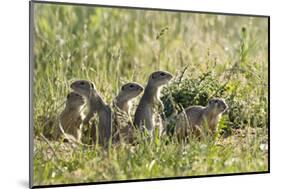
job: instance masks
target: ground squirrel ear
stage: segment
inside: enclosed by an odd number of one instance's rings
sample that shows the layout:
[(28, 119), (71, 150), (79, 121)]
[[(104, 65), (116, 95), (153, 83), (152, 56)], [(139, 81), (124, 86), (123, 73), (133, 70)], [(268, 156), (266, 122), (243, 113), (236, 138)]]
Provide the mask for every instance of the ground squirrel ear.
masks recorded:
[(70, 96), (70, 92), (67, 96), (67, 98), (68, 100)]
[(90, 82), (91, 89), (94, 89), (94, 85), (93, 82)]
[(122, 86), (121, 88), (122, 92), (125, 88), (125, 86)]

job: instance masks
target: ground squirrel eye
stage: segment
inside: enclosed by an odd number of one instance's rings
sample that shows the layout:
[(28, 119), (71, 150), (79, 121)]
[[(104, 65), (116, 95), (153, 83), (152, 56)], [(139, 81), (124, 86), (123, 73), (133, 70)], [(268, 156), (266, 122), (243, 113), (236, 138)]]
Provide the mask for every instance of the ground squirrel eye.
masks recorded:
[(128, 87), (133, 88), (134, 88), (134, 85), (132, 84)]
[(79, 83), (82, 85), (86, 85), (85, 84), (83, 81)]
[(160, 76), (165, 76), (166, 74), (162, 72), (161, 74), (160, 72)]

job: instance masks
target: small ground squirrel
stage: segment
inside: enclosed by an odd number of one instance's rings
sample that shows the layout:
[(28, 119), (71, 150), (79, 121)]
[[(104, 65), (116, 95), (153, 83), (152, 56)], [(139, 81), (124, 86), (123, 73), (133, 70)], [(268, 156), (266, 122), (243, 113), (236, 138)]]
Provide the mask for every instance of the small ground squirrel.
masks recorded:
[(72, 92), (67, 95), (67, 98), (65, 108), (61, 114), (60, 115), (60, 122), (59, 126), (62, 133), (67, 135), (75, 140), (79, 142), (81, 141), (81, 137), (82, 121), (84, 117), (83, 113), (81, 111), (85, 104), (85, 101), (83, 97), (77, 93), (73, 92)]
[[(97, 91), (94, 84), (92, 82), (85, 80), (77, 80), (72, 83), (70, 87), (76, 92), (83, 96), (87, 99), (88, 103), (89, 111), (86, 117), (83, 122), (84, 123), (88, 123), (95, 113), (97, 113), (99, 122), (98, 129), (99, 143), (103, 145), (107, 145), (110, 140), (111, 136), (112, 124), (112, 115), (110, 107), (105, 103), (101, 96)], [(96, 136), (94, 133), (93, 138), (94, 136), (94, 143), (96, 140)]]
[[(170, 73), (163, 71), (156, 71), (151, 74), (148, 81), (147, 85), (144, 91), (144, 93), (136, 110), (135, 114), (134, 123), (138, 128), (142, 128), (143, 124), (146, 128), (150, 135), (153, 135), (155, 127), (156, 127), (155, 119), (157, 119), (161, 116), (155, 111), (160, 104), (162, 110), (161, 111), (163, 110), (163, 106), (162, 102), (160, 98), (161, 87), (169, 82), (173, 77)], [(160, 133), (162, 130), (162, 128), (159, 128)]]
[(184, 133), (185, 137), (187, 137), (186, 135), (191, 134), (195, 134), (197, 137), (201, 135), (203, 130), (205, 130), (203, 126), (206, 126), (208, 131), (212, 134), (216, 131), (217, 127), (217, 123), (218, 123), (221, 117), (222, 113), (224, 113), (228, 107), (224, 100), (220, 98), (214, 98), (209, 101), (206, 107), (200, 106), (191, 106), (185, 109), (185, 114), (188, 121), (189, 122), (184, 124), (186, 125), (180, 124), (180, 120), (176, 125), (176, 130), (181, 130), (181, 133), (184, 129), (185, 135)]
[(130, 143), (133, 142), (133, 132), (132, 121), (130, 117), (131, 108), (132, 106), (132, 102), (134, 98), (141, 94), (144, 89), (140, 84), (133, 82), (129, 82), (131, 83), (124, 84), (118, 94), (113, 103), (114, 111), (114, 115), (113, 134), (114, 132), (113, 141), (115, 142), (119, 142), (121, 138), (125, 141)]
[(122, 86), (120, 91), (114, 101), (114, 102), (119, 109), (125, 112), (129, 115), (131, 107), (131, 101), (141, 93), (144, 89), (140, 84), (132, 82), (125, 84)]

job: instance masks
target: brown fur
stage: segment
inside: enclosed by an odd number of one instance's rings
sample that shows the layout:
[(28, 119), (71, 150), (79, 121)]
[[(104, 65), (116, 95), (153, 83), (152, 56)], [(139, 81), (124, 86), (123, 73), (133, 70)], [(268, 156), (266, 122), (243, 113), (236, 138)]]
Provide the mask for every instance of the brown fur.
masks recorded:
[(113, 134), (114, 132), (113, 140), (115, 143), (120, 141), (121, 140), (126, 141), (124, 142), (132, 143), (134, 139), (133, 138), (134, 130), (130, 116), (130, 112), (132, 105), (132, 100), (136, 97), (143, 91), (143, 87), (139, 84), (130, 82), (122, 86), (120, 91), (115, 99), (113, 104), (114, 108), (114, 115)]
[[(76, 92), (85, 97), (87, 100), (89, 111), (86, 117), (83, 122), (84, 124), (88, 124), (90, 120), (94, 115), (95, 114), (97, 114), (98, 118), (98, 139), (99, 143), (103, 145), (107, 145), (110, 140), (111, 136), (112, 128), (112, 115), (110, 107), (107, 105), (101, 96), (97, 91), (94, 84), (92, 82), (85, 80), (76, 80), (78, 81), (74, 81), (71, 85), (71, 88)], [(96, 134), (96, 128), (97, 127), (93, 126), (93, 142), (97, 141)]]
[[(144, 91), (144, 93), (136, 110), (135, 114), (134, 123), (138, 128), (142, 129), (146, 129), (150, 135), (153, 135), (155, 128), (158, 124), (154, 121), (159, 118), (159, 116), (156, 111), (156, 107), (160, 105), (162, 110), (163, 110), (163, 105), (161, 99), (160, 101), (160, 96), (161, 86), (165, 85), (166, 84), (171, 80), (173, 76), (170, 73), (162, 71), (156, 71), (151, 74), (148, 81), (147, 85)], [(159, 124), (159, 131), (161, 134), (163, 129), (161, 124)]]
[[(191, 106), (185, 109), (185, 111), (180, 114), (179, 117), (181, 117), (177, 123), (176, 124), (176, 129), (177, 135), (180, 135), (186, 137), (190, 134), (192, 134), (197, 137), (201, 136), (205, 131), (209, 132), (213, 135), (217, 129), (217, 124), (219, 121), (223, 112), (228, 108), (224, 100), (219, 98), (214, 98), (207, 103), (209, 104), (205, 107), (201, 106)], [(184, 117), (185, 119), (182, 118)]]
[(61, 114), (60, 115), (60, 129), (63, 134), (68, 134), (70, 138), (71, 136), (76, 140), (79, 142), (81, 139), (81, 130), (83, 125), (82, 124), (83, 115), (81, 111), (85, 103), (85, 101), (82, 96), (74, 92), (72, 92), (67, 95), (66, 105), (65, 108)]

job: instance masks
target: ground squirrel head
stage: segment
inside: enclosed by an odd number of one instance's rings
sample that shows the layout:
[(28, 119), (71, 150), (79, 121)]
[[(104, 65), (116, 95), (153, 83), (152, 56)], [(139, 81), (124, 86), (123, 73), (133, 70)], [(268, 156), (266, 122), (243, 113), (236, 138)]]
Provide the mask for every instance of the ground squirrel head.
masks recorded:
[(95, 86), (93, 82), (86, 80), (79, 80), (72, 82), (70, 86), (71, 88), (72, 89), (79, 94), (86, 97), (86, 98), (90, 98), (89, 97), (91, 93), (91, 92), (95, 90)]
[(71, 108), (74, 107), (72, 108), (77, 108), (83, 105), (84, 105), (85, 101), (83, 97), (77, 93), (75, 92), (71, 92), (67, 95), (66, 106), (67, 106)]
[(123, 85), (116, 98), (115, 97), (115, 102), (118, 108), (124, 111), (128, 114), (129, 114), (131, 106), (131, 101), (136, 97), (143, 92), (144, 88), (139, 84), (137, 83), (131, 82)]
[(154, 72), (150, 75), (148, 83), (151, 86), (159, 87), (166, 84), (173, 78), (172, 74), (168, 73), (170, 72), (162, 71), (157, 71), (155, 72)]
[(124, 84), (121, 88), (121, 91), (119, 92), (118, 97), (122, 97), (123, 99), (130, 100), (138, 96), (144, 89), (140, 84), (132, 82)]
[(211, 99), (208, 103), (207, 108), (211, 109), (213, 112), (214, 113), (216, 114), (220, 114), (226, 111), (228, 107), (224, 100), (225, 99), (218, 98), (215, 98)]

